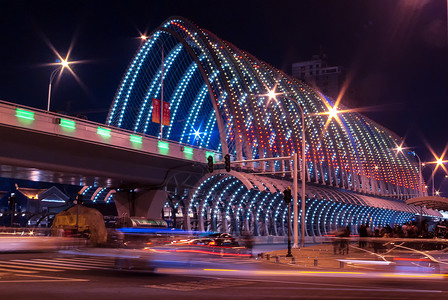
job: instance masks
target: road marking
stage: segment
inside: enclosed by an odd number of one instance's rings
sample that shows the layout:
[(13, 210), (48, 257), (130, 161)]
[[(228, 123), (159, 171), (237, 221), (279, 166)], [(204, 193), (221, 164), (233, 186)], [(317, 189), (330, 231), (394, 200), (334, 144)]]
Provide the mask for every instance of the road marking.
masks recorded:
[[(32, 267), (28, 265), (24, 265), (20, 263), (8, 262), (1, 262), (0, 265), (0, 267), (5, 267), (15, 269), (21, 269), (26, 268), (26, 270), (44, 271), (55, 272), (59, 272), (62, 270), (58, 269), (43, 268), (33, 267)], [(16, 270), (11, 270), (14, 271)]]
[[(69, 262), (65, 261), (61, 261), (57, 259), (52, 260), (46, 259), (36, 259), (32, 261), (46, 262), (50, 263), (50, 264), (66, 266)], [(78, 263), (71, 263), (70, 266), (78, 267), (82, 267), (90, 269), (106, 269), (108, 268), (102, 267), (89, 265)]]
[[(45, 276), (31, 275), (16, 274), (16, 276), (23, 277), (32, 277), (33, 279), (27, 279), (7, 280), (0, 280), (0, 284), (3, 283), (25, 283), (44, 282), (82, 282), (91, 281), (87, 279), (70, 278), (58, 277)], [(35, 279), (36, 278), (43, 278), (41, 279)]]
[[(76, 261), (87, 262), (96, 263), (100, 263), (109, 264), (114, 262), (114, 260), (112, 259), (103, 259), (89, 258), (85, 258), (82, 257), (78, 258), (69, 258), (68, 260)], [(60, 258), (63, 259), (65, 258)]]
[(57, 259), (52, 259), (55, 261), (69, 262), (71, 263), (87, 265), (104, 266), (112, 266), (115, 264), (111, 262), (110, 263), (94, 262), (85, 262), (84, 260), (76, 259), (59, 258)]
[(232, 280), (220, 279), (216, 279), (212, 280), (204, 280), (188, 281), (172, 283), (163, 284), (155, 285), (146, 285), (143, 287), (152, 288), (163, 289), (181, 291), (192, 291), (209, 289), (213, 289), (233, 287), (248, 285), (252, 283), (252, 282), (246, 280), (245, 282)]
[(4, 271), (8, 273), (20, 273), (33, 274), (38, 273), (37, 271), (33, 271), (19, 270), (14, 270), (2, 268), (0, 268), (0, 271)]
[(24, 264), (42, 266), (49, 266), (52, 268), (57, 269), (76, 270), (89, 270), (84, 268), (80, 268), (65, 266), (60, 266), (52, 265), (51, 263), (47, 262), (39, 262), (24, 260), (12, 260), (12, 262), (20, 262)]

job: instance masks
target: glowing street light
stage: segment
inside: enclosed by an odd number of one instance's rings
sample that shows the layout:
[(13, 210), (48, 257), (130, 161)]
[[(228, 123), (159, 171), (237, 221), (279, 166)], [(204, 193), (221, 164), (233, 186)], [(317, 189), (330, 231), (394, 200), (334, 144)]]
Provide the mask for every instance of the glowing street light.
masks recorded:
[[(422, 185), (423, 180), (422, 171), (422, 167), (426, 166), (425, 165), (425, 163), (422, 163), (420, 158), (418, 154), (414, 151), (412, 151), (408, 153), (410, 153), (417, 157), (419, 165), (419, 196), (421, 196), (423, 192)], [(403, 153), (404, 148), (405, 149), (402, 145), (404, 144), (402, 143), (401, 145), (397, 145), (397, 147), (391, 150), (396, 150), (398, 155), (398, 153)]]
[(50, 109), (51, 93), (52, 87), (52, 83), (55, 77), (59, 70), (61, 74), (65, 68), (69, 69), (70, 68), (69, 65), (71, 62), (69, 62), (67, 58), (65, 59), (60, 59), (60, 62), (56, 64), (59, 66), (52, 72), (50, 76), (48, 93), (47, 106), (47, 111), (51, 110)]
[[(302, 132), (302, 145), (301, 150), (302, 154), (301, 175), (302, 180), (301, 207), (301, 247), (304, 247), (305, 241), (305, 148), (305, 127), (304, 114), (303, 107), (298, 103), (296, 99), (284, 95), (284, 94), (275, 92), (275, 86), (274, 89), (270, 90), (267, 95), (269, 98), (269, 100), (277, 100), (275, 96), (279, 95), (292, 101), (297, 104), (298, 109), (299, 108), (301, 116)], [(293, 204), (294, 222), (293, 226), (294, 228), (294, 243), (293, 247), (296, 248), (298, 247), (298, 201), (297, 197), (298, 193), (297, 175), (294, 171), (293, 177), (294, 182), (293, 184), (294, 200)], [(294, 162), (295, 166), (297, 163), (295, 160)]]
[(336, 117), (339, 112), (336, 106), (332, 106), (334, 107), (330, 107), (328, 113), (330, 118), (336, 118)]
[[(437, 195), (438, 195), (436, 191), (435, 192), (434, 180), (435, 174), (436, 172), (438, 167), (441, 167), (446, 170), (444, 164), (448, 162), (448, 161), (444, 160), (442, 159), (444, 158), (436, 158), (436, 160), (431, 162), (427, 162), (426, 164), (431, 164), (435, 166), (431, 176), (432, 180), (432, 196)], [(425, 165), (424, 163), (423, 166)]]
[[(301, 152), (302, 156), (301, 173), (302, 182), (301, 201), (301, 242), (300, 240), (301, 247), (304, 247), (305, 241), (305, 226), (306, 228), (305, 213), (306, 208), (305, 205), (305, 190), (306, 186), (305, 179), (305, 171), (306, 167), (305, 152), (306, 151), (305, 144), (305, 116), (304, 111), (302, 105), (297, 102), (297, 100), (291, 97), (287, 96), (283, 93), (275, 93), (275, 86), (273, 89), (268, 91), (268, 92), (265, 96), (269, 97), (269, 101), (273, 100), (277, 101), (277, 96), (280, 96), (294, 102), (300, 110), (301, 117), (302, 131), (302, 139)], [(293, 247), (296, 248), (298, 247), (298, 198), (297, 200), (298, 191), (297, 174), (293, 174), (294, 188), (293, 186), (294, 198), (293, 208), (294, 216), (294, 243)], [(328, 114), (329, 118), (327, 122), (332, 118), (336, 118), (339, 112), (336, 105), (332, 106), (334, 107), (328, 106), (328, 112), (322, 114)], [(295, 160), (294, 162), (295, 166), (297, 163)]]

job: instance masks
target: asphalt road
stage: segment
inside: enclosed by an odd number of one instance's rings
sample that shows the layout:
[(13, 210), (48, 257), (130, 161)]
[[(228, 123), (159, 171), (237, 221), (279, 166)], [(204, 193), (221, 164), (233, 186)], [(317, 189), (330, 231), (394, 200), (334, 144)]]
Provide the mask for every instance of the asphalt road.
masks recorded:
[(219, 299), (278, 299), (282, 298), (309, 299), (448, 299), (448, 278), (442, 274), (401, 274), (375, 271), (303, 269), (263, 262), (245, 257), (231, 257), (198, 253), (183, 253), (161, 251), (142, 254), (138, 251), (126, 250), (112, 251), (100, 249), (94, 252), (71, 251), (47, 253), (28, 253), (0, 254), (0, 299), (61, 299), (66, 300), (77, 299)]

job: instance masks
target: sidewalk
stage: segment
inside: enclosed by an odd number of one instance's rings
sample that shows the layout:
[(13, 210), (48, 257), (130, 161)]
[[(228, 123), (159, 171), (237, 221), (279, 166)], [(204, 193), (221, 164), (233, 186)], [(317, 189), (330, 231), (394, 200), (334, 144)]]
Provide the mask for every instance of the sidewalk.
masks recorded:
[[(341, 265), (341, 260), (357, 260), (376, 261), (379, 257), (369, 251), (364, 251), (350, 245), (349, 254), (344, 255), (340, 254), (334, 254), (333, 246), (330, 244), (321, 244), (319, 245), (314, 245), (299, 249), (291, 249), (291, 253), (294, 257), (286, 257), (287, 249), (281, 250), (277, 250), (263, 253), (263, 258), (257, 257), (267, 263), (279, 263), (302, 268), (336, 269), (347, 268), (369, 268), (369, 266), (360, 266), (358, 263), (356, 266), (349, 263), (344, 263)], [(267, 258), (269, 254), (269, 261)]]

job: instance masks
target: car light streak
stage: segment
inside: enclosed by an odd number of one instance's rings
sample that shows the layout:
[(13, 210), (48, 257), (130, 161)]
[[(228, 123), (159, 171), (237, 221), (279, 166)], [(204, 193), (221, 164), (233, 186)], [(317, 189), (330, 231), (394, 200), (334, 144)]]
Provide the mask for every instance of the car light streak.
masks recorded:
[(179, 252), (194, 253), (209, 254), (213, 255), (226, 256), (239, 256), (248, 257), (252, 256), (250, 254), (232, 253), (216, 252), (200, 250), (196, 250), (176, 249), (178, 250), (174, 250), (174, 252)]
[(448, 277), (448, 274), (427, 274), (409, 273), (384, 273), (380, 275), (383, 277), (387, 277), (406, 278), (423, 278), (442, 279)]
[(430, 259), (426, 259), (410, 258), (394, 257), (393, 260), (396, 261), (431, 261)]
[(212, 271), (227, 272), (236, 272), (241, 270), (222, 269), (204, 269), (204, 271)]

